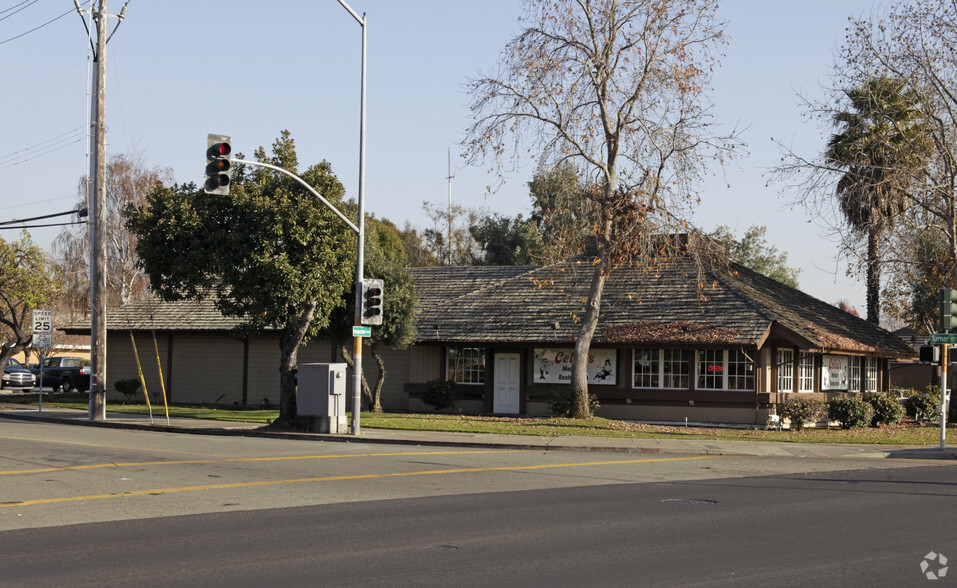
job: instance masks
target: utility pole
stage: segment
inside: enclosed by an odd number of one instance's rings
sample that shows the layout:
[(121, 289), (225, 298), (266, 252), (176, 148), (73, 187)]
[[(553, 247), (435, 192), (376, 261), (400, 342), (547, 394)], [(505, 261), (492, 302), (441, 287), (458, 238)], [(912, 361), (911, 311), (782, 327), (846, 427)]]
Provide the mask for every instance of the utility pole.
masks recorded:
[[(93, 57), (95, 66), (93, 89), (93, 98), (91, 102), (91, 148), (93, 152), (90, 174), (92, 181), (92, 188), (88, 195), (90, 214), (90, 249), (91, 349), (91, 375), (89, 405), (89, 420), (106, 420), (105, 390), (106, 376), (106, 265), (106, 148), (105, 97), (106, 75), (105, 56), (107, 41), (107, 0), (98, 0), (97, 9), (91, 14), (96, 28), (96, 44)], [(83, 11), (78, 0), (74, 0), (75, 6), (81, 17)], [(125, 17), (126, 5), (118, 16), (119, 22)]]

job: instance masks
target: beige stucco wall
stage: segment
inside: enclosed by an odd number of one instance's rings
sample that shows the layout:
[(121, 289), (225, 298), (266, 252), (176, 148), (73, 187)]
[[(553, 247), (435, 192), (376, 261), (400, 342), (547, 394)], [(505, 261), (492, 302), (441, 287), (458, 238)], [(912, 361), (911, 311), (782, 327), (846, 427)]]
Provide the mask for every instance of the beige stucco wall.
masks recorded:
[[(167, 358), (168, 338), (164, 335), (157, 335), (155, 346), (151, 335), (140, 333), (135, 335), (136, 350), (139, 356), (144, 379), (152, 402), (162, 402), (162, 390), (156, 350), (159, 349), (160, 364), (163, 372), (164, 383), (168, 381), (169, 369)], [(107, 340), (107, 399), (125, 400), (124, 396), (114, 390), (114, 384), (117, 380), (139, 378), (136, 361), (129, 333), (109, 333)], [(140, 395), (136, 400), (142, 401), (143, 390), (140, 390)]]
[(438, 346), (423, 345), (421, 346), (416, 345), (410, 348), (408, 352), (409, 356), (409, 383), (424, 383), (435, 379), (444, 377), (442, 370), (441, 360), (442, 348)]

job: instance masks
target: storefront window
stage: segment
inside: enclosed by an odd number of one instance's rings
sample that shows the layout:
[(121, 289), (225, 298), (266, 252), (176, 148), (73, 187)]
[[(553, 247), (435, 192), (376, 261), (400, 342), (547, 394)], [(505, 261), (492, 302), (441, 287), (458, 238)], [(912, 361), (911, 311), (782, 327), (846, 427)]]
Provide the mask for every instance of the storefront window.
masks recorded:
[(801, 352), (799, 358), (799, 364), (798, 368), (799, 374), (799, 392), (814, 392), (814, 357), (811, 353)]
[(792, 349), (779, 349), (777, 353), (778, 393), (794, 391), (794, 364), (793, 366), (794, 352)]
[(663, 359), (662, 358), (663, 376), (662, 388), (687, 389), (690, 383), (690, 352), (686, 350), (667, 349), (662, 351)]
[(865, 392), (878, 392), (878, 361), (876, 357), (867, 357), (865, 361)]
[(731, 390), (753, 390), (755, 386), (755, 370), (754, 365), (749, 356), (741, 350), (732, 350), (728, 352), (727, 371), (728, 375), (727, 382), (727, 388)]
[(698, 363), (697, 388), (702, 389), (723, 389), (724, 385), (724, 356), (725, 352), (722, 350), (698, 350)]
[(848, 375), (848, 390), (851, 392), (859, 392), (861, 389), (861, 359), (857, 357), (851, 357), (849, 360)]
[(485, 364), (486, 352), (485, 348), (473, 347), (450, 347), (447, 351), (447, 379), (464, 384), (481, 384), (485, 382)]
[(687, 389), (689, 385), (690, 371), (690, 352), (686, 350), (663, 349), (642, 349), (634, 351), (634, 388), (643, 388)]
[(656, 349), (640, 349), (634, 351), (634, 387), (639, 388), (659, 388), (660, 360), (660, 350)]

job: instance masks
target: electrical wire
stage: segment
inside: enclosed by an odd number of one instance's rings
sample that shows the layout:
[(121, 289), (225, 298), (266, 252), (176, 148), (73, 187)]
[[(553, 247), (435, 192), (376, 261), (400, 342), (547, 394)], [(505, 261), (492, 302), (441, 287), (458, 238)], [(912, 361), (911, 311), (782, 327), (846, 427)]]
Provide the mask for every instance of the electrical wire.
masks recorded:
[(4, 207), (0, 207), (0, 210), (8, 210), (14, 208), (20, 208), (24, 206), (33, 206), (39, 204), (64, 200), (71, 199), (75, 199), (78, 197), (74, 195), (75, 196), (66, 196), (54, 198), (38, 201), (32, 201), (28, 204), (16, 204)]
[(78, 127), (70, 131), (34, 145), (0, 157), (0, 170), (15, 166), (26, 162), (36, 158), (62, 149), (86, 139), (86, 131), (84, 127)]
[(36, 3), (39, 0), (25, 0), (17, 4), (10, 8), (0, 11), (0, 14), (19, 8), (13, 12), (5, 16), (0, 17), (0, 21), (7, 19), (23, 10), (27, 8), (31, 5)]
[(76, 11), (72, 8), (64, 13), (44, 23), (13, 37), (0, 41), (0, 45), (7, 43), (25, 36), (42, 28), (49, 25), (58, 20)]
[(88, 224), (88, 221), (72, 221), (70, 222), (31, 225), (11, 226), (0, 226), (0, 230), (7, 230), (12, 229), (19, 230), (35, 228), (55, 227), (62, 226), (67, 226), (83, 224)]
[(0, 222), (0, 226), (10, 225), (11, 224), (22, 223), (36, 220), (40, 220), (62, 216), (65, 216), (74, 214), (78, 214), (82, 217), (87, 216), (87, 208), (77, 209), (34, 217)]
[(23, 0), (23, 1), (10, 7), (6, 9), (0, 10), (0, 14), (7, 12), (25, 4), (29, 2), (32, 3), (36, 1), (37, 0)]

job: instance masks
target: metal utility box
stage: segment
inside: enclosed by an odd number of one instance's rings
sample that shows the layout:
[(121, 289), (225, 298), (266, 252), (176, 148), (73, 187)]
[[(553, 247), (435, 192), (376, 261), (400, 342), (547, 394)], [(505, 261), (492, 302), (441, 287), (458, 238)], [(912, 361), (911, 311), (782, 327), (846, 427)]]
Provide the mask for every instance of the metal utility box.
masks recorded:
[(346, 375), (347, 363), (312, 363), (298, 365), (297, 406), (297, 414), (296, 421), (298, 429), (322, 433), (347, 433), (346, 398)]

